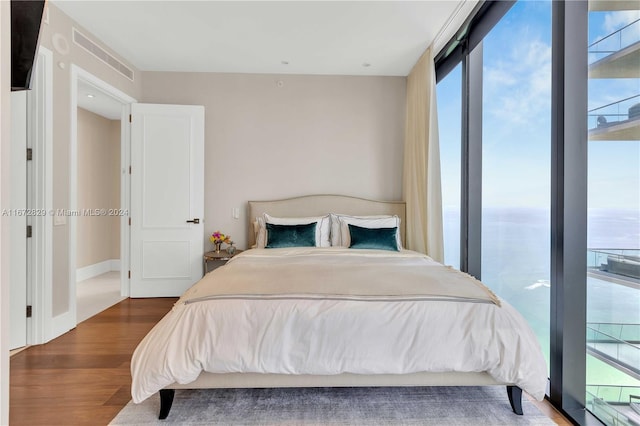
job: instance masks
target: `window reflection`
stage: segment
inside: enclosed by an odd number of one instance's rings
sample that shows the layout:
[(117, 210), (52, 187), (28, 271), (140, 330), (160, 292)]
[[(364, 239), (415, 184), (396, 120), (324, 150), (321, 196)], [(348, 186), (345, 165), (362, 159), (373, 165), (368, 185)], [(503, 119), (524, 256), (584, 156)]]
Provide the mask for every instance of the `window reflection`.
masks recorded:
[[(588, 200), (587, 307), (587, 349), (586, 396), (587, 408), (607, 425), (640, 424), (640, 61), (640, 10), (623, 10), (634, 2), (608, 1), (591, 1), (589, 17), (589, 43), (588, 180), (589, 196)], [(635, 8), (640, 9), (640, 3), (635, 2)]]

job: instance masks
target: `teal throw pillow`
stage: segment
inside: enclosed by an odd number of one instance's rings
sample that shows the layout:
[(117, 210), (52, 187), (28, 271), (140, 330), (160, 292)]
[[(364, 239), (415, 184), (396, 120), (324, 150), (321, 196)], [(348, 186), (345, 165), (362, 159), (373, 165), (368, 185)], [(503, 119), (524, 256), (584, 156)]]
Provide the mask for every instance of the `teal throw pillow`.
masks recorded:
[(316, 237), (316, 230), (317, 222), (298, 225), (281, 225), (266, 223), (267, 241), (265, 248), (303, 247), (315, 247)]
[(351, 243), (350, 248), (361, 249), (373, 249), (395, 251), (399, 251), (396, 236), (398, 228), (397, 227), (389, 228), (376, 228), (374, 229), (361, 227), (349, 224), (349, 228)]

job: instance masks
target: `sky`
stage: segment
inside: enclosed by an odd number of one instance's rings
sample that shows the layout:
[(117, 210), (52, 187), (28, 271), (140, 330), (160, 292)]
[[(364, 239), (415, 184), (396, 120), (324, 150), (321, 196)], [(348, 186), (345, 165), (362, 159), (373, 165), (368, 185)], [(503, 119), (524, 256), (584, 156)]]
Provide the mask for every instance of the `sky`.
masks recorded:
[[(550, 199), (551, 67), (551, 3), (547, 1), (519, 1), (484, 39), (483, 100), (483, 207), (504, 207), (549, 208)], [(589, 146), (589, 207), (600, 209), (627, 209), (640, 211), (640, 141), (590, 141)], [(460, 194), (460, 84), (461, 72), (459, 66), (437, 85), (443, 189), (443, 202), (445, 206), (458, 206)], [(640, 94), (640, 79), (590, 79), (588, 91), (589, 110)], [(591, 12), (589, 19), (589, 45), (640, 18), (640, 11)], [(640, 39), (640, 21), (598, 45), (602, 48), (617, 49)], [(640, 96), (620, 106), (625, 114), (629, 106), (640, 102)], [(590, 128), (596, 124), (590, 121)]]

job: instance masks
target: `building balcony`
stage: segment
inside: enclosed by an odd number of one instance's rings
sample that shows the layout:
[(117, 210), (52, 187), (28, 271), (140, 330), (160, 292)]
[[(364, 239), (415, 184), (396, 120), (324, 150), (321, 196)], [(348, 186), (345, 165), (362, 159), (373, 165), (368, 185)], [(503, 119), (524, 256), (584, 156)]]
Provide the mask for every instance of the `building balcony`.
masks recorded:
[(588, 111), (589, 134), (588, 134), (589, 140), (593, 140), (604, 141), (609, 140), (614, 141), (633, 141), (640, 140), (640, 95), (636, 95), (625, 99), (600, 107)]
[(640, 249), (620, 249), (598, 248), (593, 248), (588, 250), (587, 259), (588, 274), (598, 279), (624, 285), (630, 287), (640, 290)]
[(589, 53), (589, 78), (640, 78), (640, 19), (638, 19), (603, 38), (591, 44), (588, 49)]
[(589, 11), (608, 11), (631, 10), (638, 10), (639, 8), (637, 0), (589, 0), (588, 4), (589, 8)]
[[(599, 360), (591, 366), (593, 375), (587, 383), (587, 408), (607, 424), (634, 426), (640, 426), (640, 345), (640, 312), (638, 312), (640, 288), (640, 249), (616, 249), (598, 248), (589, 250), (587, 255), (588, 291), (592, 305), (589, 314), (592, 320), (587, 322), (586, 337), (586, 348), (589, 359)], [(615, 300), (625, 300), (625, 304), (616, 304), (620, 310), (617, 322), (609, 321), (610, 314), (601, 314), (609, 309), (602, 307)]]
[[(640, 40), (616, 52), (608, 52), (608, 55), (596, 61), (589, 65), (589, 78), (640, 78), (640, 44)], [(602, 52), (593, 52), (597, 54)]]
[(640, 393), (640, 387), (608, 385), (587, 385), (587, 397), (586, 404), (590, 411), (597, 415), (600, 419), (606, 421), (607, 423), (622, 426), (636, 426), (640, 425), (640, 413), (635, 409)]

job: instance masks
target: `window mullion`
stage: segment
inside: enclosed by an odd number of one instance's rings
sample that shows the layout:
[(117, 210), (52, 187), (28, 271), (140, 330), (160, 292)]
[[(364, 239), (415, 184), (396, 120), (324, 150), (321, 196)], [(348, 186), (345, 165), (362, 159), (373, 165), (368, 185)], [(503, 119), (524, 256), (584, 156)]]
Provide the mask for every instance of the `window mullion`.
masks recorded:
[(553, 53), (552, 70), (552, 133), (551, 258), (550, 397), (552, 402), (580, 423), (584, 424), (586, 357), (586, 286), (587, 214), (587, 84), (588, 55), (587, 50), (588, 6), (586, 1), (552, 2)]
[(469, 54), (464, 56), (462, 74), (462, 105), (461, 196), (461, 207), (460, 260), (461, 270), (479, 279), (481, 278), (481, 242), (482, 210), (482, 98), (483, 76), (483, 46), (481, 41)]

